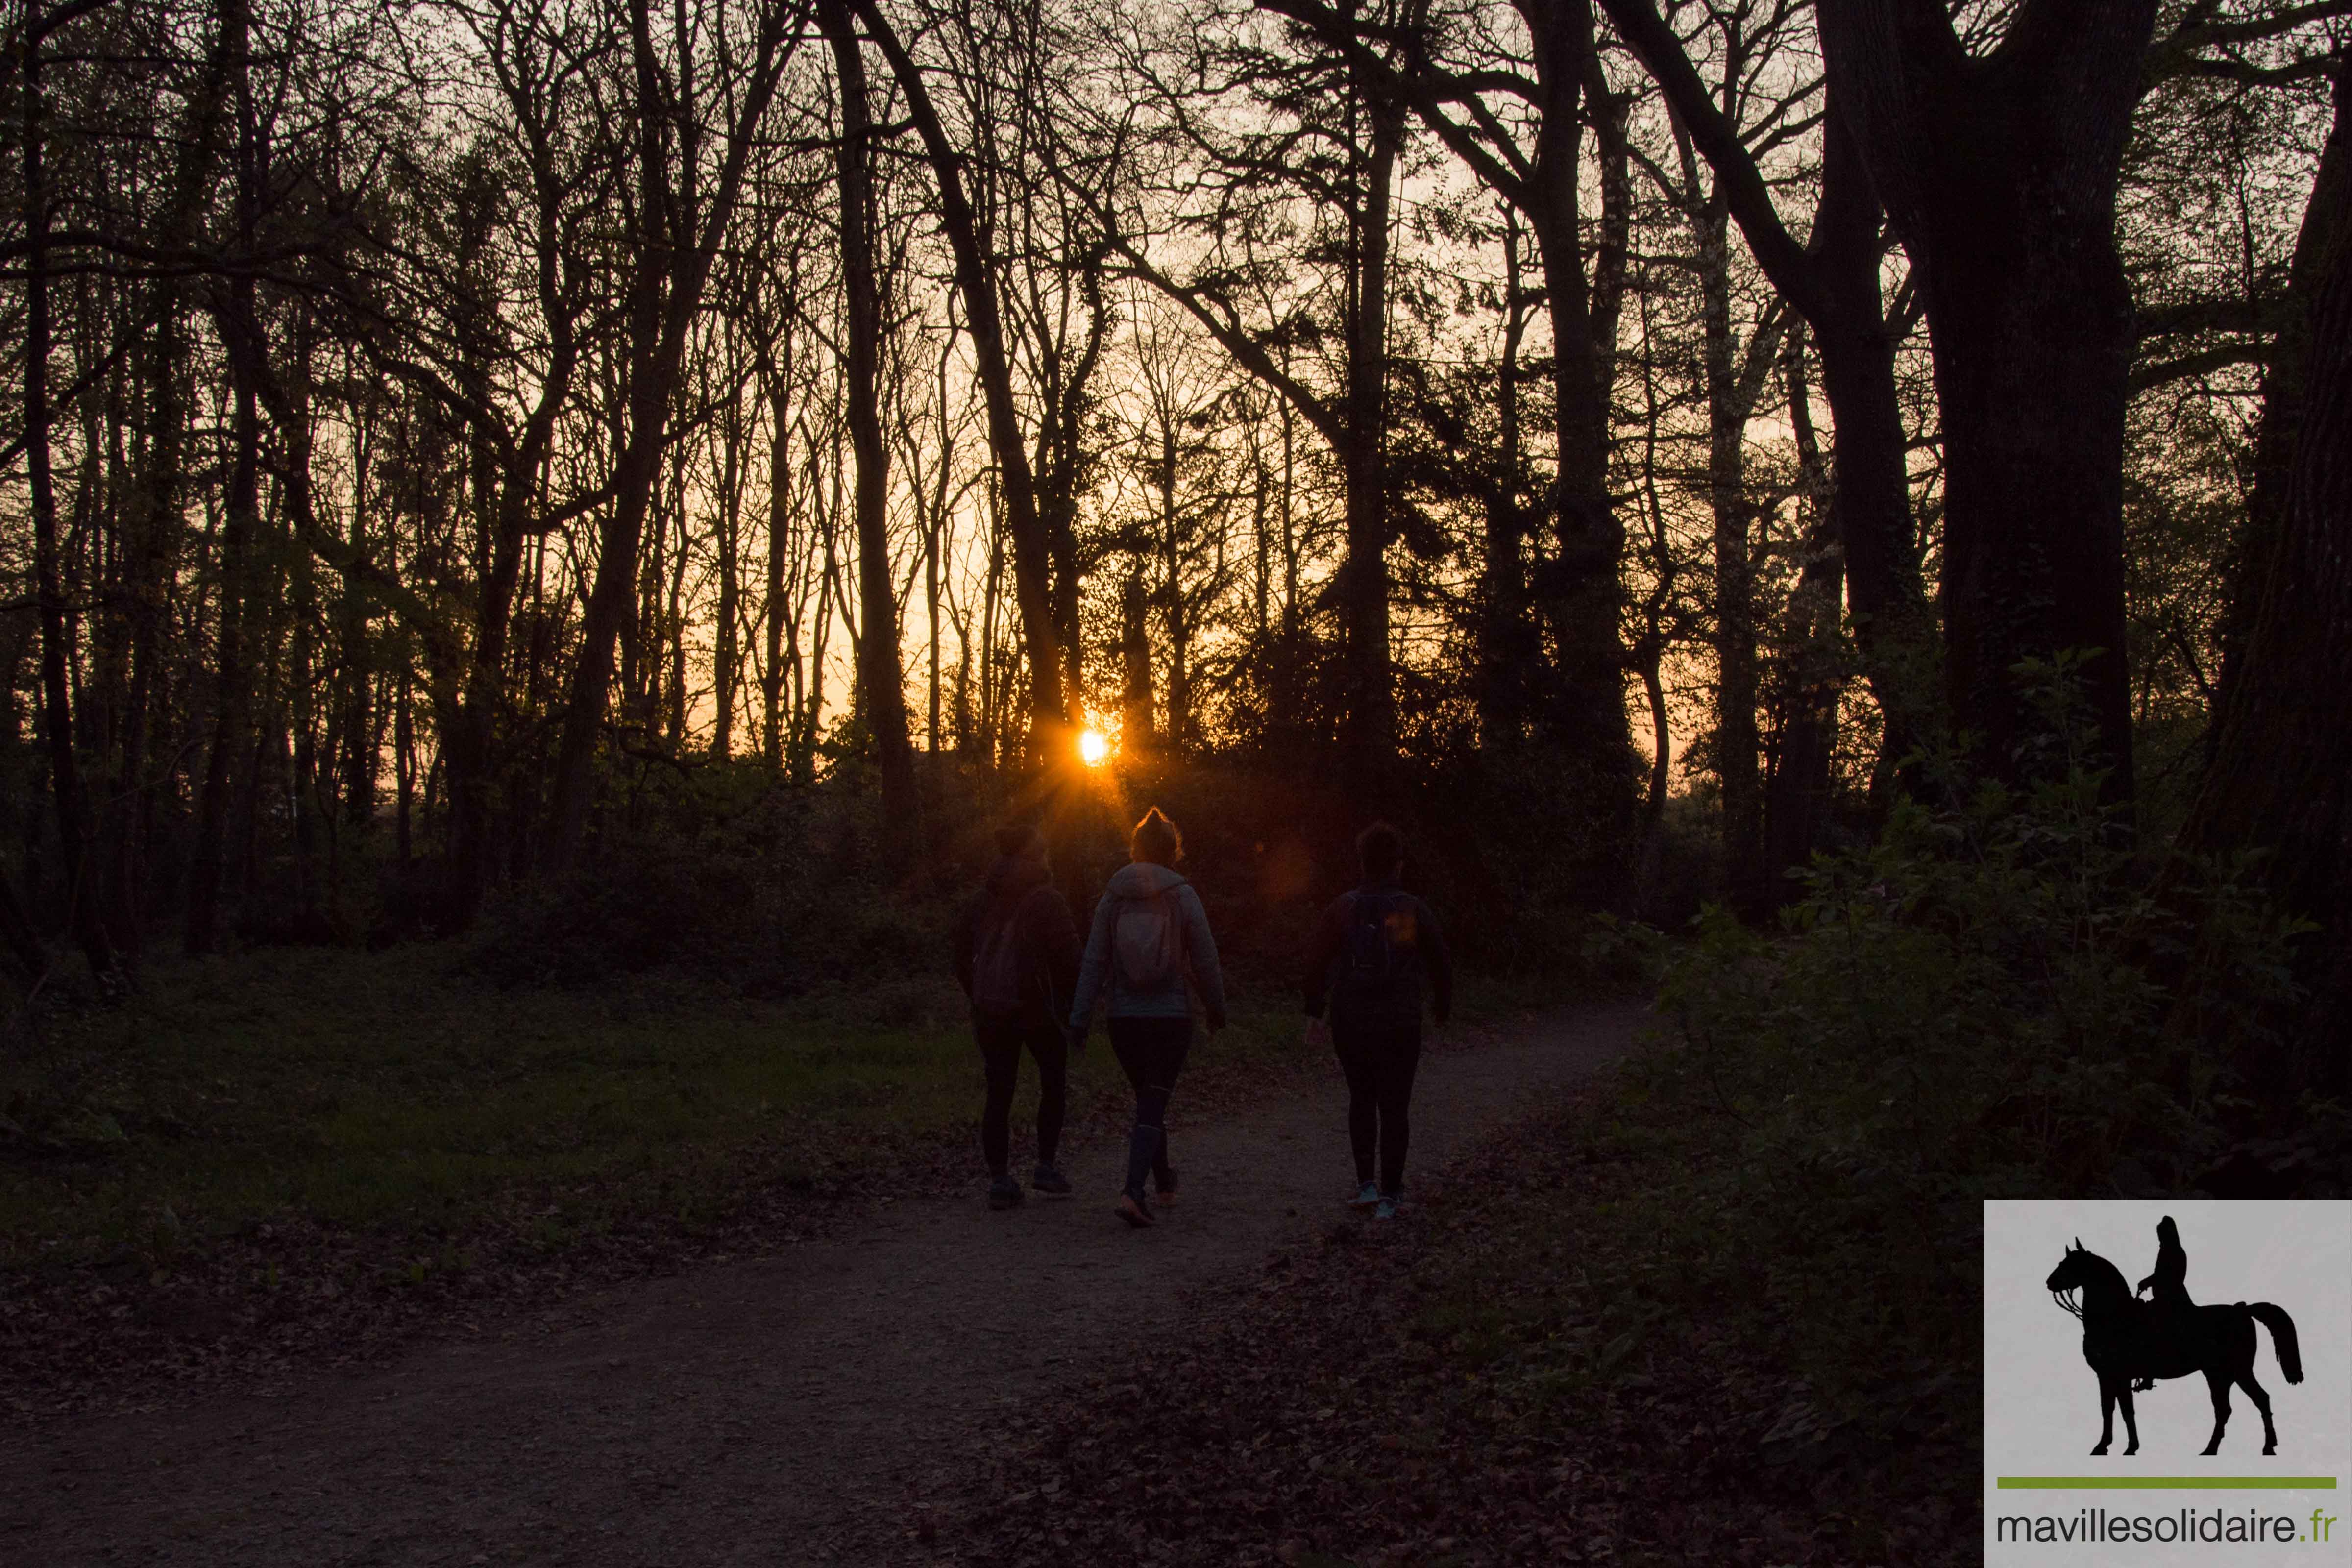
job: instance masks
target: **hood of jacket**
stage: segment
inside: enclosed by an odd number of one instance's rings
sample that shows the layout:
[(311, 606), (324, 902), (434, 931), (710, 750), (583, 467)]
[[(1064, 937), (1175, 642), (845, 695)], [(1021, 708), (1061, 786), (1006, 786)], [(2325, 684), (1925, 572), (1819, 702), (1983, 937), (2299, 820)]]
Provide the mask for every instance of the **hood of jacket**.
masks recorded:
[(1020, 896), (1050, 880), (1050, 870), (1046, 863), (1032, 856), (999, 856), (987, 874), (984, 887), (991, 896), (1000, 898)]
[(1124, 899), (1139, 899), (1159, 895), (1187, 880), (1173, 869), (1152, 862), (1131, 862), (1116, 872), (1108, 882), (1107, 891), (1113, 896)]

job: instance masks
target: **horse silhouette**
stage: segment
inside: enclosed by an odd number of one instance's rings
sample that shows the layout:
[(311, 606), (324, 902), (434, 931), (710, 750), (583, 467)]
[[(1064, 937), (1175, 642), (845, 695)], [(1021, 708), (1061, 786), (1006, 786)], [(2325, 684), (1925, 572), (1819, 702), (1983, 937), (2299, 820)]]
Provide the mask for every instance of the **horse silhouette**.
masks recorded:
[[(2269, 1329), (2280, 1365), (2289, 1384), (2303, 1381), (2297, 1333), (2287, 1311), (2269, 1302), (2197, 1306), (2168, 1311), (2160, 1303), (2141, 1303), (2113, 1264), (2084, 1248), (2077, 1238), (2044, 1282), (2060, 1306), (2082, 1321), (2084, 1358), (2098, 1376), (2103, 1422), (2101, 1437), (2092, 1455), (2105, 1455), (2110, 1447), (2115, 1410), (2120, 1403), (2128, 1437), (2127, 1457), (2139, 1451), (2132, 1384), (2135, 1378), (2169, 1379), (2201, 1373), (2209, 1384), (2215, 1421), (2203, 1456), (2217, 1454), (2230, 1415), (2229, 1387), (2233, 1383), (2244, 1390), (2263, 1418), (2265, 1456), (2275, 1454), (2277, 1442), (2269, 1397), (2253, 1375), (2257, 1321)], [(2079, 1290), (2080, 1303), (2068, 1299)]]

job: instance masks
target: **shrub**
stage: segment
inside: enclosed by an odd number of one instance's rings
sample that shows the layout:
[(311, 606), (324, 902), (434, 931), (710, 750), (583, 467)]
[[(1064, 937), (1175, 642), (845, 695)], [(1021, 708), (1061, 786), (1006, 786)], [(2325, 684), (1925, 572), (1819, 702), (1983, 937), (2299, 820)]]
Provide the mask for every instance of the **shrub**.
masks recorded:
[(953, 899), (927, 884), (902, 889), (880, 867), (870, 799), (782, 791), (727, 816), (710, 813), (687, 823), (671, 816), (606, 836), (565, 879), (528, 887), (491, 904), (468, 944), (467, 967), (499, 984), (578, 986), (662, 968), (730, 980), (750, 994), (775, 996), (943, 966)]
[(2026, 772), (2044, 781), (2020, 788), (1969, 780), (1947, 759), (1928, 768), (1948, 806), (1898, 802), (1876, 846), (1817, 860), (1777, 931), (1759, 933), (1712, 908), (1663, 987), (1664, 1048), (1633, 1072), (1633, 1090), (1710, 1148), (1677, 1203), (1730, 1237), (1817, 1391), (1852, 1415), (1891, 1421), (1906, 1407), (1889, 1388), (1935, 1389), (1957, 1419), (1972, 1390), (1937, 1378), (1952, 1350), (1975, 1343), (1982, 1198), (2180, 1192), (2196, 1187), (2236, 1136), (2249, 1048), (2291, 989), (2287, 946), (2300, 928), (2267, 910), (2231, 867), (2155, 867), (2121, 833), (2060, 666), (2028, 668), (2048, 700), (2053, 752)]

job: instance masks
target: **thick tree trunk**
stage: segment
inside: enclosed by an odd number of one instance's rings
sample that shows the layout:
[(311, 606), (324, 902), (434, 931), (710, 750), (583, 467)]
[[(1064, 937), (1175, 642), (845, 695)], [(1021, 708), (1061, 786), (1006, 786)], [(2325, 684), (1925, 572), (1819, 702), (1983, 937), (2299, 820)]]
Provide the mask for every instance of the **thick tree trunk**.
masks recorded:
[(1580, 95), (1596, 74), (1591, 0), (1528, 0), (1521, 7), (1534, 36), (1537, 73), (1547, 98), (1525, 201), (1542, 264), (1553, 328), (1555, 431), (1558, 457), (1554, 548), (1542, 571), (1537, 598), (1553, 646), (1555, 666), (1544, 724), (1548, 740), (1570, 759), (1580, 776), (1561, 780), (1569, 809), (1588, 838), (1579, 856), (1585, 899), (1601, 907), (1622, 904), (1631, 870), (1626, 851), (1634, 837), (1634, 763), (1624, 691), (1627, 661), (1621, 635), (1622, 531), (1608, 485), (1609, 412), (1580, 224)]
[(2181, 836), (2186, 846), (2220, 857), (2248, 849), (2266, 852), (2258, 871), (2284, 908), (2319, 928), (2304, 939), (2298, 970), (2313, 991), (2283, 1083), (2260, 1074), (2288, 1102), (2302, 1089), (2339, 1096), (2352, 1081), (2352, 726), (2345, 720), (2345, 694), (2352, 689), (2352, 246), (2340, 232), (2311, 256), (2308, 335), (2303, 346), (2299, 418), (2287, 481), (2258, 584), (2248, 584), (2253, 608), (2232, 678), (2222, 690), (2215, 722), (2220, 735)]
[(1934, 728), (1939, 658), (1910, 504), (1906, 450), (1895, 372), (1895, 345), (1885, 322), (1881, 292), (1881, 211), (1850, 129), (1833, 110), (1825, 124), (1822, 183), (1811, 238), (1810, 261), (1815, 283), (1807, 314), (1820, 358), (1822, 390), (1833, 424), (1832, 514), (1839, 535), (1854, 639), (1882, 717), (1881, 775), (1886, 776)]
[(2121, 457), (2135, 310), (2113, 237), (2117, 174), (2157, 8), (2154, 0), (2025, 0), (1995, 53), (1970, 59), (1943, 10), (1891, 0), (1821, 0), (1818, 21), (1832, 89), (1921, 279), (1942, 416), (1946, 463), (1944, 557), (1945, 683), (1954, 721), (1990, 771), (2008, 778), (2041, 774), (2058, 764), (2046, 721), (2015, 667), (2069, 649), (2098, 653), (2082, 672), (2113, 799), (2128, 799), (2133, 784), (2121, 539)]
[(2352, 114), (2347, 114), (2347, 100), (2352, 100), (2352, 73), (2339, 61), (2335, 75), (2333, 120), (2293, 252), (2281, 321), (2265, 366), (2246, 519), (2237, 545), (2221, 635), (2222, 658), (2215, 700), (2216, 719), (2209, 725), (2207, 766), (2215, 766), (2222, 727), (2218, 715), (2230, 706), (2285, 526), (2287, 494), (2298, 450), (2311, 362), (2314, 300), (2339, 251), (2352, 236)]
[(887, 523), (888, 456), (879, 413), (880, 300), (874, 268), (871, 210), (872, 131), (862, 58), (846, 10), (838, 0), (826, 0), (819, 13), (832, 47), (840, 92), (842, 133), (837, 153), (845, 314), (845, 412), (855, 466), (853, 501), (858, 552), (860, 620), (857, 646), (860, 703), (879, 755), (887, 847), (903, 864), (919, 849), (920, 803), (908, 726)]

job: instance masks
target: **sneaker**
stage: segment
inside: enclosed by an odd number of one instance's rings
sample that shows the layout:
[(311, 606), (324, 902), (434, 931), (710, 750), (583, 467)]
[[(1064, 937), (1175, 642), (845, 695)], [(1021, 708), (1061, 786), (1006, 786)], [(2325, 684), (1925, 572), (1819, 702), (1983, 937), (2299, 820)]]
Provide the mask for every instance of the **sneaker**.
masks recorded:
[(1070, 1182), (1052, 1164), (1041, 1163), (1034, 1169), (1030, 1183), (1031, 1189), (1040, 1193), (1054, 1195), (1069, 1195), (1073, 1190)]
[(1006, 1210), (1019, 1205), (1024, 1200), (1023, 1189), (1009, 1174), (993, 1178), (988, 1194), (988, 1205), (992, 1210)]
[(1348, 1200), (1350, 1206), (1360, 1209), (1370, 1208), (1381, 1202), (1381, 1194), (1376, 1184), (1369, 1181), (1361, 1184), (1354, 1196)]
[(1148, 1228), (1156, 1226), (1157, 1221), (1147, 1203), (1134, 1194), (1122, 1195), (1115, 1213), (1132, 1228)]
[(1382, 1194), (1379, 1198), (1373, 1217), (1377, 1220), (1384, 1221), (1394, 1220), (1399, 1216), (1402, 1205), (1401, 1195)]
[(1171, 1166), (1164, 1174), (1155, 1176), (1156, 1197), (1158, 1202), (1162, 1205), (1172, 1203), (1176, 1197), (1178, 1190), (1178, 1174)]

